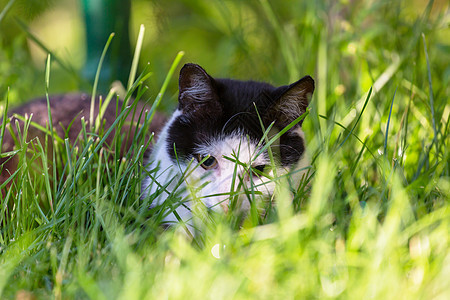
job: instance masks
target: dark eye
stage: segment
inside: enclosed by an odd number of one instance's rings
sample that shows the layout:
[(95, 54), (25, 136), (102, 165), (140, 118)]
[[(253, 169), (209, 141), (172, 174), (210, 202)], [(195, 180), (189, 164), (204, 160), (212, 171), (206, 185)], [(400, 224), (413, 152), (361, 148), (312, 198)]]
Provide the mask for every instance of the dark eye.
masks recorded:
[(258, 165), (253, 167), (252, 168), (253, 172), (252, 172), (254, 177), (258, 177), (261, 176), (264, 171), (264, 170), (266, 167), (266, 165)]
[(197, 158), (198, 162), (204, 162), (200, 165), (206, 170), (208, 170), (213, 168), (217, 165), (217, 161), (215, 157), (206, 155), (197, 155)]

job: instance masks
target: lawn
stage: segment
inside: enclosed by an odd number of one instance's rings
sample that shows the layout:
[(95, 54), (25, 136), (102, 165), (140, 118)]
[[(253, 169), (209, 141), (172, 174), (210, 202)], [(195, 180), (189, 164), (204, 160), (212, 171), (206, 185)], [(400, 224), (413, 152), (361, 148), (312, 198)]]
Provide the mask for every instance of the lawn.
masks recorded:
[[(315, 79), (316, 89), (303, 124), (312, 168), (300, 188), (289, 187), (283, 180), (276, 180), (275, 206), (262, 215), (253, 210), (242, 223), (231, 210), (226, 214), (211, 214), (200, 207), (197, 213), (203, 217), (196, 237), (186, 237), (183, 223), (165, 229), (159, 208), (150, 206), (153, 197), (142, 198), (140, 185), (144, 176), (143, 149), (154, 141), (146, 128), (153, 114), (143, 114), (147, 124), (136, 134), (133, 146), (122, 159), (117, 150), (127, 137), (116, 133), (112, 145), (103, 147), (109, 128), (92, 132), (89, 127), (82, 129), (83, 140), (75, 147), (49, 134), (45, 141), (27, 141), (27, 127), (17, 137), (16, 155), (20, 161), (14, 184), (0, 197), (0, 298), (32, 299), (36, 298), (153, 299), (290, 299), (331, 298), (354, 299), (450, 299), (450, 170), (449, 162), (450, 66), (450, 15), (447, 1), (274, 1), (260, 0), (238, 1), (153, 1), (135, 0), (131, 6), (130, 39), (140, 58), (128, 58), (139, 67), (130, 71), (131, 84), (124, 83), (124, 94), (146, 102), (168, 115), (176, 106), (178, 72), (183, 63), (196, 62), (214, 76), (266, 81), (278, 85), (291, 83), (308, 74)], [(23, 1), (0, 0), (0, 113), (33, 97), (79, 90), (104, 92), (99, 84), (83, 79), (82, 68), (86, 60), (79, 6), (76, 1)], [(126, 114), (133, 111), (133, 105), (123, 109), (115, 125), (121, 127)], [(47, 159), (48, 143), (54, 144), (55, 161)], [(14, 126), (3, 119), (0, 132)], [(56, 165), (53, 169), (41, 168), (49, 164)], [(114, 49), (114, 37), (108, 50)]]

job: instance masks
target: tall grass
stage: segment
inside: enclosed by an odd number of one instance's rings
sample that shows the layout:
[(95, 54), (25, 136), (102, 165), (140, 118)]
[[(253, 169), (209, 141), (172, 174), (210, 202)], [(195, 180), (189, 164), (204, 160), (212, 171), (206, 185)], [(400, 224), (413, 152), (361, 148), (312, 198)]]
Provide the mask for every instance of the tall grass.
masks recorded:
[[(316, 70), (316, 92), (303, 126), (308, 142), (308, 154), (312, 161), (311, 178), (296, 190), (281, 184), (275, 196), (276, 205), (266, 218), (254, 214), (240, 224), (233, 213), (207, 216), (200, 225), (200, 233), (192, 239), (185, 238), (182, 224), (164, 230), (161, 212), (149, 206), (153, 197), (141, 199), (140, 183), (145, 175), (143, 161), (144, 151), (154, 139), (146, 129), (158, 104), (171, 97), (163, 96), (168, 89), (175, 94), (173, 74), (181, 56), (158, 81), (165, 81), (156, 96), (149, 99), (146, 85), (152, 67), (148, 67), (133, 81), (135, 68), (131, 71), (126, 100), (113, 127), (121, 128), (128, 113), (141, 114), (147, 121), (145, 126), (124, 136), (117, 131), (112, 145), (105, 146), (104, 142), (111, 129), (98, 127), (96, 132), (85, 126), (80, 134), (84, 137), (76, 147), (49, 134), (47, 140), (26, 142), (30, 119), (17, 136), (17, 155), (20, 161), (14, 184), (1, 199), (0, 230), (0, 296), (7, 298), (26, 296), (41, 298), (150, 299), (170, 298), (261, 299), (335, 298), (376, 299), (448, 299), (450, 286), (449, 133), (449, 55), (445, 54), (448, 18), (432, 10), (432, 0), (419, 16), (407, 11), (404, 2), (357, 2), (350, 8), (341, 3), (257, 1), (253, 2), (185, 1), (186, 19), (198, 16), (215, 31), (226, 31), (228, 35), (216, 34), (214, 42), (223, 41), (213, 52), (225, 60), (207, 64), (209, 53), (197, 59), (206, 61), (205, 68), (241, 75), (239, 69), (254, 66), (264, 79), (284, 83)], [(138, 100), (155, 102), (151, 112), (135, 112), (131, 94)], [(118, 151), (125, 138), (134, 138), (133, 147), (122, 158)], [(48, 143), (55, 143), (55, 162), (47, 162)], [(47, 63), (47, 85), (52, 83), (52, 71)], [(49, 163), (57, 165), (53, 174), (44, 171)], [(190, 25), (196, 30), (206, 24), (191, 21)], [(274, 45), (263, 51), (266, 39)], [(256, 23), (244, 23), (243, 15)], [(259, 24), (266, 35), (253, 28)], [(272, 58), (269, 63), (263, 62), (264, 55)], [(209, 40), (201, 45), (211, 50)]]

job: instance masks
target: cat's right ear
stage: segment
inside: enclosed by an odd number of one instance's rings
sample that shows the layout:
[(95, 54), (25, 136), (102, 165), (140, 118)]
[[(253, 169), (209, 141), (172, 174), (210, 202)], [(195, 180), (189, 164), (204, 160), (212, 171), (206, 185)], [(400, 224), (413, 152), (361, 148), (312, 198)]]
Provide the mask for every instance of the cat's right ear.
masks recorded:
[(179, 108), (185, 111), (192, 112), (202, 108), (206, 108), (211, 106), (216, 106), (214, 103), (217, 97), (215, 92), (214, 83), (214, 79), (210, 76), (207, 73), (203, 68), (196, 64), (189, 63), (184, 65), (180, 71), (179, 84)]
[[(286, 126), (305, 113), (315, 88), (314, 80), (310, 76), (306, 76), (291, 85), (281, 87), (277, 89), (277, 101), (271, 111), (272, 115), (268, 115), (271, 119), (276, 120), (283, 126)], [(302, 123), (301, 120), (299, 123), (300, 127)]]

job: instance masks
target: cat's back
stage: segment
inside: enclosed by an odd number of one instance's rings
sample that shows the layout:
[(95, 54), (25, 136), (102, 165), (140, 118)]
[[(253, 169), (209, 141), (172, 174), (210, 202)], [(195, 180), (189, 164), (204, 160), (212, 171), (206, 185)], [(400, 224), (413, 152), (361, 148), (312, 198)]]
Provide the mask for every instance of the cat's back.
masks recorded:
[[(62, 138), (67, 137), (72, 145), (75, 143), (77, 138), (84, 136), (80, 134), (82, 127), (82, 119), (84, 119), (87, 128), (89, 129), (89, 123), (91, 107), (91, 95), (80, 93), (66, 93), (68, 94), (53, 95), (49, 97), (50, 110), (52, 119), (52, 125), (57, 135)], [(14, 134), (18, 135), (17, 123), (20, 130), (23, 134), (24, 122), (21, 117), (15, 116), (26, 116), (31, 117), (33, 124), (28, 127), (27, 136), (28, 141), (38, 138), (43, 145), (46, 133), (40, 127), (47, 128), (49, 123), (47, 100), (46, 96), (32, 100), (18, 107), (9, 110), (7, 115), (10, 120), (8, 125)], [(105, 109), (102, 118), (102, 123), (105, 129), (110, 128), (120, 113), (123, 105), (123, 101), (113, 98)], [(145, 117), (139, 117), (142, 112), (151, 108), (141, 102), (137, 102), (133, 108), (136, 113), (131, 112), (127, 117), (123, 127), (121, 129), (122, 132), (128, 132), (131, 126), (133, 127), (142, 125)], [(18, 160), (14, 157), (2, 157), (0, 160), (0, 183), (5, 181), (16, 168)], [(16, 147), (16, 141), (10, 133), (10, 130), (6, 129), (1, 147), (1, 153), (12, 152)], [(156, 113), (148, 131), (153, 132), (157, 135), (161, 130), (166, 120), (166, 116)], [(99, 113), (99, 108), (100, 100), (98, 96), (94, 103), (94, 119), (96, 119)], [(127, 139), (121, 150), (124, 151), (129, 148), (133, 139)], [(106, 142), (111, 144), (114, 134), (114, 130), (108, 137)]]

